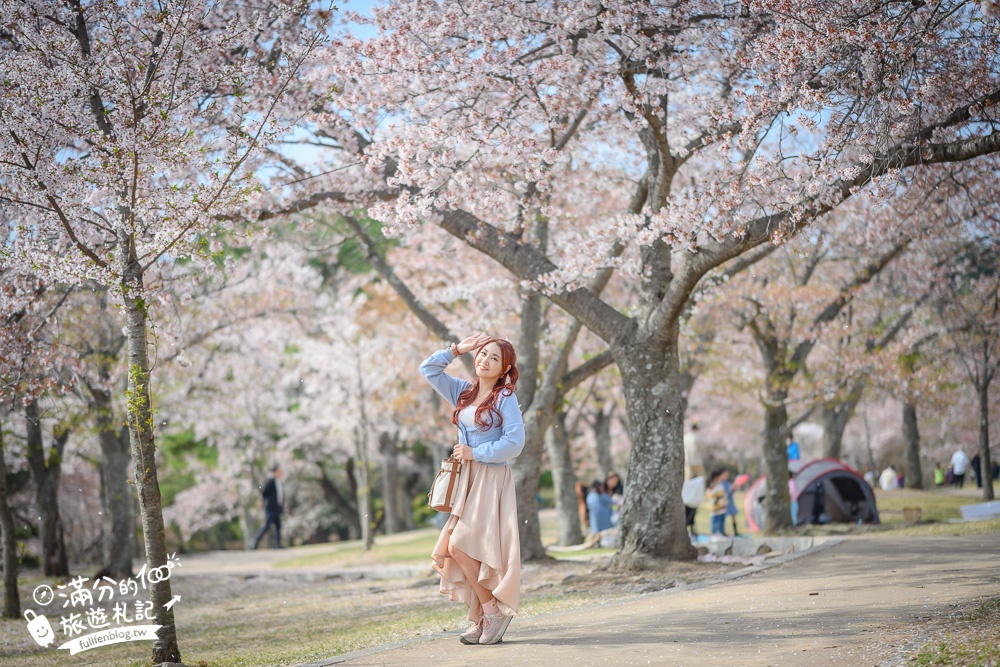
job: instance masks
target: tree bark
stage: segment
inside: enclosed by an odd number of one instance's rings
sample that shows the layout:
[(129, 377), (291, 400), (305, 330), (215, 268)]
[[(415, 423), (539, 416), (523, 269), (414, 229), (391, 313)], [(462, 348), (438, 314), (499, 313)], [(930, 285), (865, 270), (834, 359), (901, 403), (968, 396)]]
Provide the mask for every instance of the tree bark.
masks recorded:
[(18, 584), (18, 560), (14, 518), (8, 502), (6, 481), (7, 471), (4, 455), (3, 431), (0, 425), (0, 536), (2, 536), (2, 552), (4, 575), (4, 616), (13, 619), (21, 619), (21, 611)]
[(407, 529), (405, 516), (408, 511), (408, 504), (405, 497), (405, 493), (399, 472), (398, 457), (398, 447), (397, 436), (384, 432), (379, 435), (379, 447), (381, 455), (382, 483), (382, 494), (384, 518), (383, 525), (387, 534), (402, 532)]
[(596, 455), (599, 471), (601, 478), (606, 478), (608, 474), (614, 470), (613, 459), (611, 453), (611, 425), (614, 413), (613, 404), (611, 409), (606, 415), (603, 408), (596, 412), (593, 425), (595, 437), (595, 443)]
[(800, 343), (796, 348), (796, 353), (789, 358), (787, 343), (776, 335), (774, 325), (766, 315), (759, 314), (757, 319), (751, 320), (748, 325), (754, 341), (761, 355), (766, 372), (762, 405), (764, 409), (763, 450), (764, 468), (767, 481), (765, 501), (765, 532), (771, 534), (792, 527), (791, 504), (786, 438), (789, 432), (787, 407), (788, 389), (794, 376), (802, 366), (812, 342)]
[(877, 484), (878, 471), (873, 450), (870, 424), (867, 415), (867, 407), (862, 413), (865, 436), (865, 444), (868, 461), (869, 470), (875, 475)]
[(558, 522), (558, 544), (564, 546), (576, 545), (583, 542), (583, 535), (580, 520), (576, 490), (576, 482), (566, 428), (566, 413), (559, 411), (546, 435), (546, 447), (552, 471)]
[(356, 496), (357, 483), (354, 478), (354, 462), (352, 457), (347, 460), (346, 470), (349, 484), (353, 489), (349, 495), (342, 494), (327, 474), (325, 468), (317, 461), (320, 474), (318, 481), (326, 500), (336, 507), (341, 517), (347, 522), (349, 533), (352, 539), (359, 539), (361, 535), (361, 526), (356, 505), (351, 503), (350, 496)]
[[(150, 386), (150, 370), (147, 352), (147, 309), (142, 275), (138, 262), (127, 249), (132, 247), (131, 237), (124, 239), (125, 248), (123, 289), (126, 321), (128, 371), (127, 416), (135, 483), (137, 489), (147, 570), (165, 567), (168, 561), (160, 491), (158, 483)], [(168, 604), (173, 598), (170, 582), (169, 578), (149, 583), (150, 599), (153, 603), (156, 624), (160, 626), (152, 651), (152, 663), (181, 662), (173, 610)]]
[(905, 447), (905, 468), (904, 479), (906, 488), (920, 489), (924, 488), (920, 457), (920, 436), (918, 427), (917, 408), (915, 404), (909, 401), (903, 401), (902, 428)]
[(371, 511), (370, 473), (365, 439), (358, 429), (355, 435), (355, 452), (358, 462), (356, 470), (357, 482), (355, 494), (360, 536), (365, 551), (370, 550), (373, 543), (372, 529), (373, 519)]
[[(523, 562), (546, 560), (548, 556), (541, 541), (537, 502), (542, 453), (545, 445), (545, 436), (555, 412), (546, 408), (540, 394), (540, 336), (542, 316), (542, 298), (537, 292), (527, 291), (522, 296), (520, 335), (518, 343), (518, 367), (521, 372), (518, 384), (518, 398), (523, 414), (525, 430), (525, 445), (520, 455), (511, 464), (515, 485), (521, 558)], [(533, 236), (543, 247), (546, 240), (547, 227), (543, 220), (535, 224)]]
[(551, 422), (549, 416), (542, 409), (529, 409), (524, 415), (525, 437), (525, 447), (511, 465), (515, 483), (519, 534), (522, 562), (548, 559), (541, 541), (537, 499), (541, 466), (541, 453), (543, 449), (545, 431)]
[(374, 518), (372, 513), (371, 490), (371, 471), (368, 454), (368, 427), (366, 405), (366, 396), (363, 371), (361, 365), (361, 358), (359, 354), (356, 358), (356, 369), (358, 380), (359, 414), (359, 423), (355, 429), (355, 453), (357, 461), (357, 475), (355, 491), (359, 524), (361, 529), (361, 538), (365, 551), (369, 551), (373, 544), (373, 530)]
[(681, 498), (683, 479), (683, 408), (678, 353), (678, 329), (676, 325), (669, 328), (668, 335), (657, 339), (628, 335), (612, 344), (612, 350), (621, 373), (632, 442), (642, 444), (632, 449), (628, 465), (626, 493), (619, 523), (621, 547), (611, 563), (617, 569), (642, 569), (651, 565), (651, 559), (693, 560), (697, 555), (686, 530), (684, 509)]
[(849, 393), (844, 399), (836, 401), (823, 403), (821, 416), (823, 428), (823, 457), (842, 459), (842, 450), (843, 436), (847, 426), (855, 413), (856, 408), (863, 394), (864, 384), (859, 382), (852, 387)]
[(44, 445), (40, 419), (36, 400), (32, 399), (25, 405), (25, 414), (27, 422), (27, 456), (32, 476), (35, 482), (35, 497), (40, 519), (40, 534), (41, 538), (43, 571), (46, 576), (69, 577), (69, 571), (59, 510), (58, 494), (63, 453), (68, 434), (66, 430), (54, 430), (52, 448), (47, 454)]
[(130, 444), (128, 428), (116, 413), (110, 388), (113, 368), (121, 362), (120, 355), (126, 341), (120, 326), (107, 310), (108, 302), (107, 289), (100, 289), (96, 295), (98, 311), (95, 315), (96, 354), (98, 382), (94, 383), (83, 373), (78, 381), (87, 391), (83, 394), (93, 417), (102, 456), (98, 465), (101, 483), (102, 535), (101, 568), (96, 577), (107, 576), (117, 579), (132, 578), (134, 553), (133, 544), (135, 531), (133, 506), (135, 502), (134, 486), (129, 483)]
[(102, 456), (100, 463), (101, 495), (103, 518), (102, 567), (99, 574), (116, 579), (127, 579), (133, 575), (133, 553), (132, 546), (133, 520), (132, 509), (134, 493), (128, 478), (129, 450), (129, 433), (126, 427), (118, 427), (114, 424), (110, 393), (98, 389), (94, 394), (96, 424)]
[(983, 482), (983, 500), (994, 500), (992, 472), (992, 464), (989, 446), (989, 384), (984, 382), (976, 389), (979, 400), (979, 449)]
[(780, 391), (775, 391), (768, 396), (768, 403), (765, 407), (764, 450), (764, 458), (767, 487), (765, 503), (766, 518), (765, 532), (772, 534), (778, 531), (792, 527), (788, 461), (785, 441), (788, 433), (786, 396)]

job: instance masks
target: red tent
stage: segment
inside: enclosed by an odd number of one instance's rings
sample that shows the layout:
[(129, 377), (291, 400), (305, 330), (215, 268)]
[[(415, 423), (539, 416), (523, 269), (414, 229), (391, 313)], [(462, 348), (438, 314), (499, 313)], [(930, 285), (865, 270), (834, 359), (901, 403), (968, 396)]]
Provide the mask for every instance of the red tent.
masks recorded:
[[(790, 492), (792, 501), (797, 501), (797, 513), (793, 518), (796, 525), (807, 523), (879, 523), (874, 493), (861, 474), (837, 459), (823, 458), (790, 468), (791, 477)], [(747, 523), (752, 531), (763, 530), (765, 514), (766, 478), (761, 475), (749, 488), (744, 501), (744, 510)]]

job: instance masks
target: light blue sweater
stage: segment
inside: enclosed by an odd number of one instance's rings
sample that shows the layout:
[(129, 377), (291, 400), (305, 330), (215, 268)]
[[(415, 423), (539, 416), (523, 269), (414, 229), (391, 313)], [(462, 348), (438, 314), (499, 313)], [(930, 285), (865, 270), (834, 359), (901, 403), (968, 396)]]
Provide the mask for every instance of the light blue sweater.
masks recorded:
[[(521, 411), (515, 395), (507, 395), (501, 391), (497, 407), (502, 416), (502, 426), (494, 426), (484, 431), (476, 427), (468, 428), (458, 423), (459, 441), (472, 447), (474, 460), (483, 464), (494, 466), (503, 465), (520, 454), (524, 445), (524, 427)], [(438, 394), (454, 406), (460, 394), (472, 384), (468, 381), (448, 375), (444, 372), (446, 368), (456, 357), (446, 348), (434, 353), (420, 365), (420, 371)]]

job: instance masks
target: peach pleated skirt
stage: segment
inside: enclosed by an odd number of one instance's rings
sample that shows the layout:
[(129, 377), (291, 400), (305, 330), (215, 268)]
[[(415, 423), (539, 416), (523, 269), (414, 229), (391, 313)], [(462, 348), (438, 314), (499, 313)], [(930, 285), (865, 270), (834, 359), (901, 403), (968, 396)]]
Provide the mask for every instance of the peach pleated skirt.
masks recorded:
[(482, 606), (455, 560), (449, 555), (449, 544), (481, 563), (478, 578), (479, 584), (492, 592), (503, 614), (515, 615), (518, 611), (520, 592), (520, 551), (515, 493), (512, 472), (509, 466), (486, 466), (474, 461), (464, 461), (459, 478), (459, 497), (432, 552), (432, 568), (441, 575), (440, 593), (448, 595), (452, 601), (460, 601), (468, 605), (468, 619), (477, 623), (483, 614)]

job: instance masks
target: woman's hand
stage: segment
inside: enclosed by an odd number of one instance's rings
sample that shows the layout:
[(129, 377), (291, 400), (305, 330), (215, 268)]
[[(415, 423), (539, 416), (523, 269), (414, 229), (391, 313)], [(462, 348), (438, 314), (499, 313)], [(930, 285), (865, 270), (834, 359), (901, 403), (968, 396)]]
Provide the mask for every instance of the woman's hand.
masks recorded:
[(460, 355), (464, 354), (480, 347), (490, 340), (492, 337), (482, 332), (481, 332), (468, 337), (457, 344), (457, 348)]
[(460, 460), (467, 460), (469, 461), (474, 460), (472, 447), (464, 444), (456, 443), (454, 446), (452, 454), (452, 458)]

